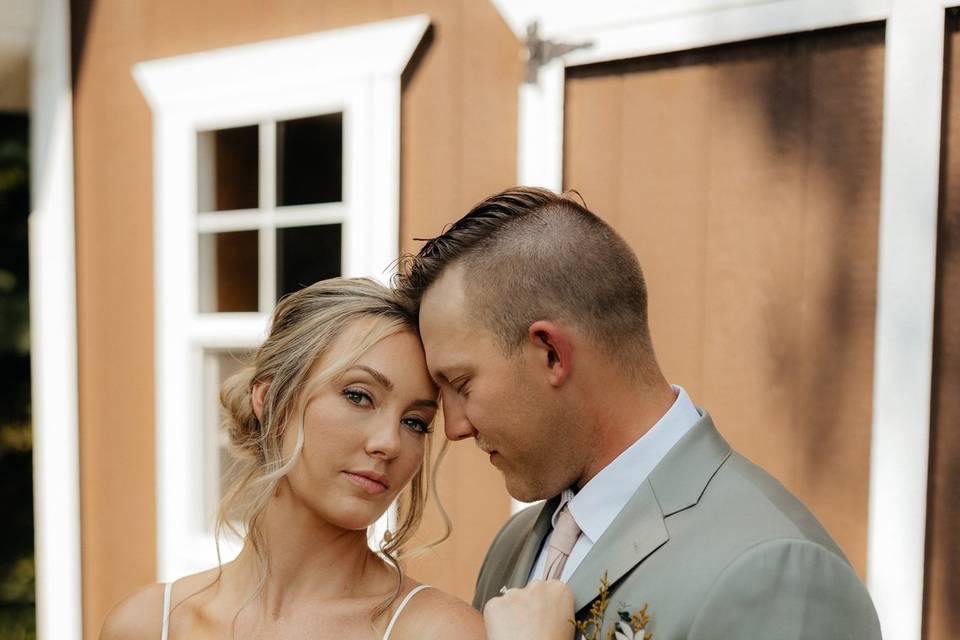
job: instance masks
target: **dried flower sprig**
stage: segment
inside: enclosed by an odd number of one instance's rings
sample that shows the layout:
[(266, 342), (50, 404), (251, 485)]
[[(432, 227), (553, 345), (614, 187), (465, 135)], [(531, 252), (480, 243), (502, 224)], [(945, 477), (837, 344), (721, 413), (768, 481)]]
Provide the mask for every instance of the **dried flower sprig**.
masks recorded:
[(592, 603), (588, 617), (581, 621), (571, 620), (578, 633), (578, 640), (652, 640), (653, 634), (645, 629), (650, 620), (648, 613), (649, 604), (644, 604), (639, 611), (631, 614), (626, 604), (621, 602), (618, 612), (619, 619), (612, 629), (609, 629), (604, 638), (603, 631), (603, 619), (609, 604), (609, 584), (607, 571), (601, 578), (598, 596)]

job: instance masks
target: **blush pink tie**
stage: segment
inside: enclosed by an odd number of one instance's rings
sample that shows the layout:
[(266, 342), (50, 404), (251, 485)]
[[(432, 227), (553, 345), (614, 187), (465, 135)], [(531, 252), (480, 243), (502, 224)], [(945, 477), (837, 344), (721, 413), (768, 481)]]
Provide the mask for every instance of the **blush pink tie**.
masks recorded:
[(559, 579), (568, 558), (580, 535), (581, 531), (569, 509), (569, 505), (565, 505), (559, 513), (555, 527), (549, 539), (543, 580)]

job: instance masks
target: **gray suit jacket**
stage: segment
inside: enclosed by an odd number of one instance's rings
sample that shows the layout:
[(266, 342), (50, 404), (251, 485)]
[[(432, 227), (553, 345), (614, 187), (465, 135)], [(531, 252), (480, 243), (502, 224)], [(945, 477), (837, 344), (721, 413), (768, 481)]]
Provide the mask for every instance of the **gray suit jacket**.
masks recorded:
[[(647, 628), (656, 640), (796, 639), (880, 639), (879, 623), (871, 599), (839, 547), (811, 513), (775, 479), (732, 450), (716, 430), (709, 415), (701, 410), (703, 417), (662, 460), (570, 577), (578, 620), (587, 617), (605, 571), (611, 586), (603, 638), (614, 623), (621, 603), (633, 612), (648, 604), (651, 621)], [(550, 527), (550, 520), (559, 497), (513, 515), (496, 537), (480, 570), (473, 606), (479, 610), (504, 587), (523, 586)]]

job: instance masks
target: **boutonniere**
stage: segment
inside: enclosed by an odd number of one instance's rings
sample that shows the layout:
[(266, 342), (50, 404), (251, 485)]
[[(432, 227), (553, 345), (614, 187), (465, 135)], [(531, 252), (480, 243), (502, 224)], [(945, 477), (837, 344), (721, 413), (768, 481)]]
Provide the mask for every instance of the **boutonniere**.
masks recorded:
[(577, 640), (650, 640), (653, 636), (652, 632), (645, 631), (650, 619), (648, 613), (649, 605), (645, 603), (638, 611), (631, 613), (627, 605), (621, 602), (617, 611), (617, 619), (613, 627), (604, 634), (603, 629), (603, 618), (609, 606), (609, 584), (606, 571), (601, 579), (598, 596), (591, 606), (589, 617), (581, 621), (572, 621), (577, 630)]

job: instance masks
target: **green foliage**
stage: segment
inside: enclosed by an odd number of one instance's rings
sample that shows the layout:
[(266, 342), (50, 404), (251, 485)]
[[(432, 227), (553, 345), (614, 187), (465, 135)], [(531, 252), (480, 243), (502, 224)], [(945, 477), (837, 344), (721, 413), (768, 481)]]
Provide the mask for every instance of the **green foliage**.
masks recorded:
[(26, 117), (0, 114), (0, 353), (12, 352), (27, 355), (29, 350), (28, 315), (29, 282), (28, 277), (28, 235), (27, 230), (29, 206), (29, 173)]
[(24, 115), (0, 114), (0, 503), (4, 508), (4, 526), (0, 528), (0, 640), (32, 640), (36, 638), (33, 534), (32, 449), (30, 406), (28, 235), (27, 226), (29, 207), (28, 122)]
[(36, 630), (35, 609), (33, 605), (6, 605), (0, 604), (0, 639), (7, 640), (36, 640)]

